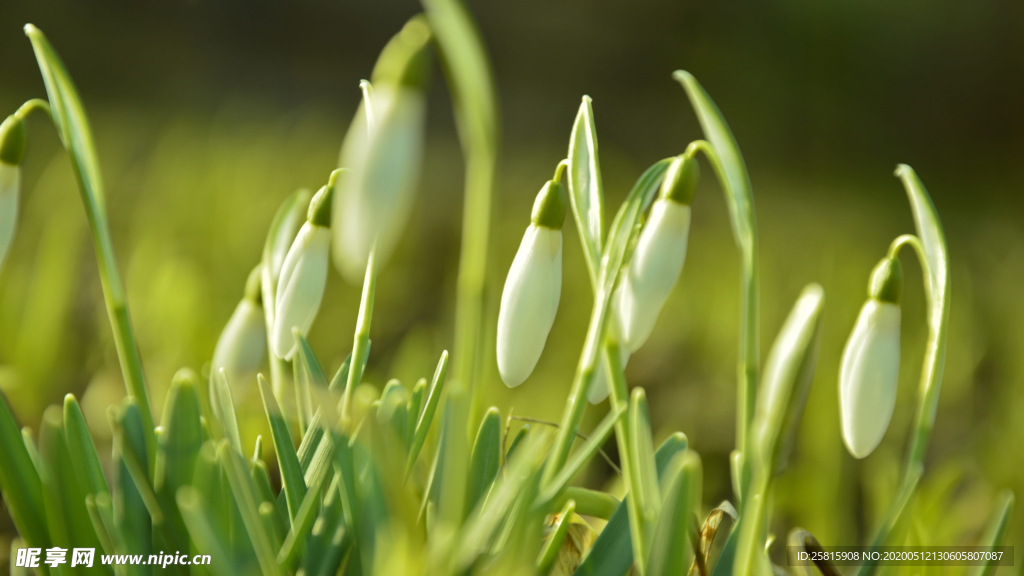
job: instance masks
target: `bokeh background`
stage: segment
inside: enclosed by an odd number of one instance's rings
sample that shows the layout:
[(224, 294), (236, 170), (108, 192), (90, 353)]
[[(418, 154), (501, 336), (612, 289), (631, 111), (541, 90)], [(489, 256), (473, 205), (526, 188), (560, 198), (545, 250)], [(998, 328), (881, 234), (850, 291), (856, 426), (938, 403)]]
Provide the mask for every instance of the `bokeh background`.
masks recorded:
[[(902, 189), (891, 173), (898, 161), (912, 164), (929, 188), (946, 228), (953, 260), (951, 331), (943, 390), (913, 536), (932, 544), (972, 543), (989, 514), (997, 488), (1009, 487), (1024, 496), (1024, 200), (1024, 4), (1004, 0), (813, 2), (803, 0), (711, 2), (538, 0), (470, 3), (489, 47), (500, 92), (503, 127), (491, 268), (494, 304), (528, 218), (532, 198), (564, 153), (581, 95), (593, 96), (609, 208), (616, 206), (643, 168), (701, 136), (673, 69), (693, 71), (722, 109), (742, 147), (753, 181), (762, 251), (762, 347), (764, 354), (803, 285), (819, 281), (827, 292), (820, 360), (791, 467), (779, 481), (773, 530), (781, 537), (798, 524), (829, 545), (866, 541), (894, 493), (907, 440), (926, 333), (920, 267), (907, 252), (903, 355), (897, 411), (883, 445), (863, 462), (852, 459), (841, 445), (836, 388), (838, 357), (864, 297), (868, 273), (894, 236), (914, 229)], [(278, 204), (297, 187), (318, 187), (336, 165), (340, 143), (380, 48), (420, 8), (412, 0), (257, 2), (202, 0), (146, 3), (6, 0), (0, 4), (0, 112), (7, 114), (28, 98), (46, 95), (21, 25), (30, 21), (46, 32), (74, 76), (92, 120), (106, 182), (111, 225), (156, 411), (173, 372), (183, 366), (202, 369), (260, 254), (265, 231)], [(105, 409), (124, 395), (84, 215), (68, 162), (50, 125), (32, 117), (19, 233), (0, 277), (0, 387), (23, 423), (34, 428), (44, 408), (70, 391), (80, 397), (97, 440), (110, 441)], [(738, 263), (720, 190), (706, 177), (697, 193), (687, 266), (649, 342), (628, 363), (628, 382), (647, 389), (658, 437), (682, 429), (705, 460), (705, 506), (730, 497), (727, 457), (734, 443), (735, 361), (738, 320)], [(414, 216), (378, 284), (368, 381), (381, 385), (392, 375), (407, 384), (430, 373), (441, 350), (451, 348), (461, 210), (462, 162), (446, 89), (438, 70), (430, 94), (427, 153)], [(509, 392), (488, 363), (485, 401), (518, 414), (557, 421), (578, 357), (592, 301), (575, 231), (567, 225), (562, 305), (536, 373), (523, 386)], [(310, 342), (332, 372), (351, 347), (359, 290), (334, 273)], [(615, 472), (599, 462), (579, 481), (615, 489)], [(258, 432), (263, 411), (250, 397), (243, 417), (250, 442)], [(1024, 513), (1016, 512), (1010, 544), (1024, 544)], [(606, 403), (589, 412), (590, 426), (607, 411)], [(2, 519), (0, 533), (11, 536), (10, 520)]]

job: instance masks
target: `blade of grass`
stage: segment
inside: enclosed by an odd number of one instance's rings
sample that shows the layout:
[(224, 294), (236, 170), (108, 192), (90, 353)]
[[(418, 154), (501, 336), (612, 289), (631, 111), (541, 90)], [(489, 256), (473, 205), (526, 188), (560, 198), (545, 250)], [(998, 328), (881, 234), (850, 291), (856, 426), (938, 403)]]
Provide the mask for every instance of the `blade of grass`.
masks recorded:
[(694, 451), (688, 450), (675, 457), (662, 481), (664, 500), (652, 539), (649, 566), (649, 573), (653, 576), (686, 576), (694, 556), (693, 544), (696, 540), (696, 518), (694, 513), (699, 510), (702, 473), (701, 459)]
[(241, 438), (232, 396), (226, 372), (222, 367), (216, 374), (211, 375), (211, 384), (212, 388), (210, 396), (213, 412), (218, 421), (218, 426), (224, 438), (228, 440), (230, 446), (240, 454), (244, 453), (242, 449)]
[(429, 389), (423, 410), (420, 414), (416, 425), (406, 467), (406, 478), (410, 474), (425, 441), (437, 407), (439, 402), (447, 371), (448, 361), (448, 352), (444, 350), (435, 370)]
[(596, 286), (599, 275), (600, 262), (603, 246), (602, 238), (603, 230), (603, 190), (598, 153), (598, 146), (591, 97), (584, 96), (572, 130), (568, 154), (568, 184), (569, 198), (579, 233), (592, 283)]
[(99, 268), (100, 278), (116, 348), (128, 394), (137, 398), (146, 433), (147, 452), (155, 456), (156, 449), (152, 417), (141, 359), (133, 331), (125, 293), (117, 264), (106, 216), (105, 198), (96, 149), (87, 117), (76, 88), (62, 61), (44, 34), (32, 24), (26, 24), (25, 32), (32, 44), (48, 95), (53, 121), (62, 142), (69, 154), (88, 218)]
[(27, 449), (21, 433), (12, 415), (6, 398), (0, 393), (0, 460), (4, 463), (0, 468), (0, 485), (7, 508), (21, 538), (31, 547), (47, 548), (50, 544), (44, 513), (41, 479)]
[(537, 565), (537, 573), (541, 576), (546, 576), (550, 571), (561, 549), (567, 535), (569, 526), (571, 523), (571, 517), (575, 512), (575, 501), (570, 499), (560, 511), (548, 537), (543, 546), (541, 552)]
[(488, 493), (497, 473), (501, 459), (500, 443), (501, 425), (501, 418), (500, 411), (493, 406), (485, 414), (481, 422), (471, 453), (464, 511), (466, 517)]
[(229, 485), (242, 517), (245, 529), (254, 548), (262, 573), (268, 576), (275, 576), (281, 574), (271, 543), (259, 515), (256, 494), (249, 473), (242, 460), (241, 455), (231, 450), (225, 442), (218, 449), (218, 458), (226, 473)]
[(499, 110), (495, 84), (486, 49), (471, 15), (461, 0), (421, 0), (442, 59), (452, 99), (465, 165), (462, 236), (456, 292), (455, 381), (470, 391), (468, 423), (475, 423), (479, 407), (478, 391), (481, 368), (483, 364), (485, 308), (487, 289), (487, 262), (490, 243), (493, 189), (500, 130)]
[(208, 516), (201, 503), (201, 498), (196, 489), (190, 486), (183, 486), (178, 491), (176, 498), (177, 505), (179, 509), (196, 548), (200, 553), (210, 555), (215, 563), (217, 574), (227, 576), (240, 576), (233, 565), (228, 561), (230, 557), (226, 543), (219, 537), (217, 532), (213, 530)]
[(258, 376), (258, 382), (266, 413), (270, 425), (281, 476), (282, 490), (285, 494), (289, 516), (294, 521), (299, 507), (306, 494), (306, 486), (302, 470), (288, 429), (288, 425), (283, 416), (275, 398), (262, 376)]
[(96, 450), (83, 415), (77, 401), (71, 393), (64, 397), (64, 429), (73, 467), (77, 476), (88, 481), (88, 493), (95, 494), (109, 491), (99, 460)]
[[(154, 519), (148, 507), (160, 509), (146, 471), (141, 463), (147, 462), (145, 438), (142, 432), (142, 420), (137, 403), (127, 397), (114, 418), (114, 459), (117, 464), (118, 479), (113, 495), (115, 502), (115, 521), (124, 539), (125, 553), (149, 555), (152, 545), (152, 525), (163, 521), (162, 513)], [(142, 574), (144, 570), (138, 567), (128, 569), (135, 574)], [(136, 469), (134, 475), (129, 468), (129, 459)]]
[[(1000, 493), (993, 514), (979, 543), (980, 546), (995, 548), (1002, 545), (1009, 530), (1008, 525), (1013, 514), (1015, 499), (1014, 493), (1007, 489)], [(997, 568), (996, 560), (991, 560), (973, 570), (974, 576), (991, 576)]]
[(540, 497), (541, 502), (553, 500), (567, 485), (570, 480), (597, 454), (614, 429), (615, 426), (626, 412), (624, 407), (617, 410), (613, 409), (606, 416), (590, 434), (587, 441), (580, 446), (556, 477), (552, 481), (551, 485), (544, 488)]

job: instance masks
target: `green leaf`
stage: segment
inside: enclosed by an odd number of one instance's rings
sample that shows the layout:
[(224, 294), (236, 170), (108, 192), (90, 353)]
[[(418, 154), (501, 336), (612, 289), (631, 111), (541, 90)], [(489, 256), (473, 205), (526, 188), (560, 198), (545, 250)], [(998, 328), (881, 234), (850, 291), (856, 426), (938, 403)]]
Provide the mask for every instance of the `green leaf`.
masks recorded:
[(379, 407), (377, 413), (377, 420), (382, 430), (389, 430), (400, 443), (403, 450), (408, 443), (408, 432), (407, 427), (409, 418), (407, 412), (408, 399), (404, 386), (396, 379), (392, 379), (387, 384), (381, 395)]
[(281, 574), (270, 540), (266, 532), (258, 511), (259, 505), (255, 489), (252, 483), (250, 475), (244, 463), (240, 454), (229, 449), (226, 443), (222, 443), (218, 449), (218, 458), (226, 474), (235, 501), (241, 514), (245, 529), (254, 548), (262, 573), (269, 576)]
[(128, 394), (137, 397), (146, 432), (147, 448), (151, 453), (155, 450), (153, 422), (138, 346), (134, 337), (125, 294), (117, 264), (107, 220), (103, 187), (95, 145), (84, 107), (72, 80), (62, 61), (42, 32), (30, 23), (24, 29), (32, 44), (48, 95), (53, 121), (62, 142), (69, 154), (90, 224), (105, 300), (120, 363)]
[(558, 515), (554, 525), (542, 548), (537, 567), (537, 573), (541, 576), (546, 576), (550, 571), (560, 551), (568, 533), (568, 529), (571, 523), (571, 518), (575, 511), (575, 501), (569, 500), (561, 510)]
[[(162, 511), (155, 521), (148, 508), (153, 508), (160, 512), (158, 503), (149, 479), (148, 472), (142, 465), (148, 460), (141, 416), (136, 402), (130, 398), (126, 398), (116, 415), (114, 445), (114, 460), (117, 464), (117, 479), (113, 495), (115, 514), (115, 523), (123, 536), (126, 553), (149, 555), (152, 545), (152, 525), (163, 521)], [(128, 570), (136, 574), (143, 574), (143, 569)]]
[(240, 454), (243, 454), (241, 442), (241, 436), (236, 417), (232, 395), (225, 370), (221, 369), (211, 376), (211, 399), (212, 409), (224, 438), (228, 440), (230, 446)]
[[(541, 501), (553, 500), (557, 494), (565, 488), (570, 480), (597, 454), (614, 429), (615, 425), (626, 412), (625, 407), (618, 410), (611, 410), (569, 460), (549, 486), (544, 487), (541, 497)], [(516, 441), (520, 438), (517, 434)]]
[(646, 574), (646, 569), (651, 540), (661, 503), (661, 499), (656, 468), (648, 407), (644, 388), (635, 388), (632, 393), (630, 402), (628, 423), (629, 427), (628, 439), (629, 445), (629, 470), (625, 473), (634, 475), (630, 484), (631, 490), (625, 498), (635, 499), (636, 503), (632, 509), (638, 511), (641, 517), (631, 525), (631, 531), (637, 529), (640, 533), (632, 533), (634, 554), (634, 560), (640, 574)]
[(207, 511), (203, 506), (201, 496), (193, 486), (183, 486), (178, 490), (176, 498), (177, 507), (180, 511), (196, 549), (202, 554), (210, 555), (218, 575), (231, 576), (241, 576), (229, 560), (230, 556), (228, 552), (227, 544), (213, 528)]
[[(980, 546), (989, 547), (995, 547), (1003, 545), (1009, 529), (1009, 523), (1014, 509), (1015, 497), (1012, 490), (1007, 489), (1000, 492), (993, 514), (979, 543)], [(974, 569), (974, 576), (990, 576), (996, 571), (996, 560), (990, 560), (986, 563)]]
[(495, 407), (491, 407), (485, 414), (481, 422), (471, 453), (464, 511), (466, 517), (486, 495), (490, 489), (498, 470), (501, 460), (501, 418), (500, 411)]
[(768, 356), (765, 366), (761, 388), (758, 396), (753, 427), (754, 437), (758, 443), (761, 462), (767, 468), (762, 472), (769, 475), (781, 473), (786, 467), (813, 378), (820, 336), (821, 314), (824, 303), (824, 291), (819, 284), (809, 284), (804, 289), (782, 327)]
[(707, 155), (726, 196), (734, 238), (741, 253), (741, 314), (737, 372), (739, 377), (737, 400), (737, 442), (741, 457), (740, 465), (734, 469), (743, 477), (733, 481), (741, 490), (745, 489), (750, 461), (747, 455), (746, 444), (753, 418), (760, 357), (759, 334), (759, 309), (758, 240), (753, 197), (749, 176), (741, 153), (732, 132), (717, 106), (697, 80), (688, 72), (680, 70), (672, 75), (684, 88), (713, 152)]
[(65, 398), (64, 407), (64, 429), (73, 467), (77, 477), (88, 481), (88, 493), (95, 494), (109, 491), (89, 430), (78, 403), (72, 394), (67, 394)]
[(700, 458), (693, 450), (687, 450), (674, 458), (662, 481), (664, 499), (652, 540), (648, 575), (653, 576), (686, 576), (694, 556), (693, 544), (696, 540), (697, 530), (695, 513), (699, 512), (700, 498), (702, 486), (702, 467)]
[(934, 422), (938, 403), (944, 366), (950, 303), (948, 295), (950, 278), (948, 250), (942, 225), (930, 196), (918, 176), (910, 166), (900, 163), (895, 172), (905, 187), (911, 206), (918, 235), (925, 254), (926, 294), (929, 306), (928, 319), (929, 333), (921, 375), (921, 383), (912, 445), (907, 470), (919, 463), (923, 463)]
[(0, 491), (20, 536), (31, 547), (47, 548), (50, 544), (44, 512), (41, 480), (24, 442), (22, 435), (12, 415), (6, 398), (0, 393), (0, 460), (4, 463), (0, 468)]
[(410, 473), (422, 448), (425, 441), (437, 407), (439, 402), (447, 371), (448, 361), (448, 351), (443, 351), (431, 381), (424, 408), (417, 421), (409, 454), (406, 467), (406, 477)]
[(579, 233), (592, 283), (596, 285), (602, 252), (603, 218), (603, 190), (598, 153), (598, 146), (591, 99), (589, 96), (584, 96), (572, 130), (568, 154), (568, 182), (569, 198)]
[(262, 376), (258, 376), (258, 382), (266, 413), (270, 425), (281, 476), (282, 490), (285, 494), (290, 518), (294, 520), (298, 512), (299, 507), (306, 493), (306, 486), (300, 464), (285, 420), (274, 396)]
[[(577, 576), (623, 576), (633, 564), (633, 553), (627, 506), (625, 499), (617, 508), (598, 537), (590, 551), (573, 575)], [(670, 461), (677, 454), (687, 450), (688, 441), (684, 434), (676, 433), (664, 441), (655, 454), (655, 462), (659, 478), (663, 477)]]
[(508, 447), (505, 457), (506, 464), (511, 460), (519, 447), (525, 442), (529, 435), (530, 431), (530, 424), (524, 424), (519, 430)]
[(426, 397), (427, 389), (427, 381), (424, 377), (416, 382), (407, 406), (407, 416), (408, 420), (406, 425), (407, 435), (406, 451), (410, 450), (415, 433), (415, 429)]
[[(163, 525), (155, 532), (156, 547), (165, 550), (185, 550), (189, 545), (188, 535), (176, 503), (176, 495), (179, 488), (192, 484), (195, 465), (203, 440), (198, 393), (199, 377), (190, 369), (182, 369), (175, 374), (165, 402), (162, 423), (163, 432), (158, 439), (158, 450), (156, 461), (154, 489), (165, 517)], [(188, 569), (180, 569), (181, 573), (187, 574)]]

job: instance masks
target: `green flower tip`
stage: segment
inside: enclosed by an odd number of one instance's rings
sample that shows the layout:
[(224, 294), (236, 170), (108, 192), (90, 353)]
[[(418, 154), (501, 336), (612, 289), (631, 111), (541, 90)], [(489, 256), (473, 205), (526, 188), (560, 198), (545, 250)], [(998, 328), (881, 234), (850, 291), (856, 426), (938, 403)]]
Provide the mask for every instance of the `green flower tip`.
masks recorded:
[(380, 54), (372, 74), (372, 80), (374, 84), (402, 86), (424, 90), (429, 82), (431, 65), (429, 47), (432, 34), (425, 15), (421, 14), (412, 18), (388, 43)]
[(307, 218), (310, 223), (322, 227), (329, 228), (331, 224), (332, 201), (338, 175), (344, 170), (339, 169), (332, 172), (328, 184), (322, 187), (313, 197), (310, 201)]
[(534, 224), (556, 230), (560, 230), (564, 222), (567, 201), (562, 184), (556, 180), (549, 180), (542, 188), (536, 197), (532, 212), (531, 220)]
[(23, 121), (15, 115), (9, 115), (0, 125), (0, 161), (10, 165), (16, 166), (20, 165), (24, 156), (26, 144), (26, 133)]
[(245, 288), (244, 297), (258, 305), (262, 305), (262, 264), (257, 264), (250, 273), (247, 279)]
[(695, 158), (684, 154), (674, 158), (667, 170), (660, 191), (660, 198), (669, 199), (684, 205), (689, 205), (693, 198), (700, 175), (699, 164)]
[(871, 299), (895, 304), (899, 304), (902, 295), (903, 277), (900, 263), (897, 257), (886, 257), (878, 263), (871, 273), (868, 289), (868, 294)]

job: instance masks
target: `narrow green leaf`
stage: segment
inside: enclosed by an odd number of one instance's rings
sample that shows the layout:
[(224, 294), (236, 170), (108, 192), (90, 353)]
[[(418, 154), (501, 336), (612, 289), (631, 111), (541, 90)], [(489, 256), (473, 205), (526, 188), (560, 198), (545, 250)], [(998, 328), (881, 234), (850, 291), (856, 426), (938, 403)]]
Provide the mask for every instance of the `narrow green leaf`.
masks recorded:
[[(165, 550), (183, 550), (189, 547), (188, 533), (176, 504), (176, 495), (179, 488), (192, 484), (195, 465), (203, 440), (198, 389), (200, 382), (197, 374), (188, 369), (182, 369), (175, 374), (165, 402), (162, 423), (163, 432), (158, 439), (158, 450), (156, 461), (154, 489), (165, 517), (164, 522), (155, 533), (155, 547)], [(187, 575), (187, 568), (175, 567), (176, 571)]]
[[(291, 525), (290, 529), (281, 546), (275, 558), (277, 565), (287, 570), (291, 568), (299, 553), (305, 545), (305, 541), (309, 534), (317, 517), (321, 502), (321, 493), (322, 485), (309, 487), (311, 488), (306, 494)], [(336, 477), (332, 482), (332, 490), (338, 490), (337, 484), (340, 478)]]
[(78, 403), (72, 394), (67, 394), (64, 400), (64, 427), (73, 467), (77, 476), (88, 481), (89, 485), (88, 493), (95, 494), (109, 491), (99, 460), (98, 456), (87, 425)]
[(542, 548), (541, 554), (538, 560), (537, 573), (541, 576), (546, 576), (550, 571), (561, 549), (567, 535), (572, 516), (575, 512), (575, 501), (570, 499), (560, 511), (550, 532)]
[(548, 511), (557, 511), (569, 500), (575, 501), (577, 514), (609, 520), (621, 504), (620, 500), (604, 492), (568, 485), (548, 507)]
[(236, 568), (229, 560), (228, 546), (219, 536), (218, 532), (213, 529), (206, 511), (202, 505), (202, 500), (197, 490), (191, 486), (183, 486), (177, 491), (176, 503), (194, 543), (197, 550), (202, 554), (210, 555), (212, 562), (210, 566), (218, 575), (231, 576), (240, 576)]
[[(325, 495), (319, 515), (313, 525), (311, 531), (306, 539), (302, 570), (307, 574), (313, 575), (321, 570), (324, 557), (330, 549), (336, 530), (341, 522), (343, 514), (338, 486), (339, 482), (336, 477)], [(331, 573), (333, 575), (337, 570), (337, 565)]]
[(909, 165), (899, 164), (894, 174), (902, 181), (910, 202), (917, 232), (924, 250), (926, 282), (926, 292), (929, 308), (928, 317), (929, 333), (921, 375), (918, 404), (912, 444), (907, 467), (908, 471), (917, 464), (923, 463), (935, 418), (944, 367), (948, 328), (950, 303), (948, 294), (950, 279), (948, 250), (942, 225), (930, 196), (914, 170)]
[(240, 454), (244, 453), (242, 449), (241, 436), (238, 425), (231, 391), (227, 375), (224, 369), (219, 369), (216, 374), (211, 375), (211, 391), (210, 396), (213, 412), (218, 421), (219, 426), (224, 438), (228, 440), (230, 446)]
[(265, 575), (272, 576), (281, 574), (271, 542), (266, 532), (258, 511), (259, 505), (254, 487), (247, 469), (244, 464), (241, 455), (228, 448), (227, 444), (222, 444), (218, 449), (218, 458), (226, 473), (228, 481), (244, 523), (245, 528), (256, 554), (261, 571)]
[(568, 181), (569, 199), (574, 215), (592, 283), (596, 285), (602, 252), (603, 218), (603, 190), (598, 153), (598, 146), (591, 99), (589, 96), (584, 96), (572, 130), (568, 154)]
[[(1000, 492), (993, 514), (979, 543), (980, 546), (989, 547), (1002, 546), (1009, 530), (1009, 523), (1013, 513), (1015, 501), (1015, 497), (1012, 490), (1007, 489)], [(979, 566), (973, 570), (974, 576), (990, 576), (996, 571), (996, 560), (989, 560), (986, 564)]]
[(505, 457), (505, 464), (510, 461), (518, 448), (525, 442), (529, 435), (530, 431), (530, 425), (525, 423), (519, 430), (508, 447)]
[(606, 416), (590, 434), (587, 441), (575, 452), (549, 486), (545, 487), (541, 495), (541, 501), (553, 500), (558, 493), (565, 488), (568, 483), (599, 451), (614, 429), (615, 424), (626, 412), (625, 407), (618, 410), (612, 410)]
[(153, 422), (138, 345), (134, 337), (125, 294), (117, 264), (107, 220), (103, 187), (95, 145), (84, 107), (72, 80), (61, 59), (43, 33), (33, 25), (27, 24), (24, 29), (32, 44), (48, 95), (52, 118), (63, 145), (68, 151), (89, 221), (98, 262), (102, 287), (119, 359), (128, 394), (138, 399), (140, 411), (146, 429), (147, 449), (155, 452), (155, 439), (153, 435)]
[(758, 397), (753, 428), (753, 434), (759, 450), (759, 457), (765, 468), (762, 473), (769, 475), (781, 473), (786, 467), (813, 378), (817, 357), (818, 343), (820, 339), (821, 315), (824, 303), (824, 291), (819, 284), (809, 284), (804, 289), (782, 327), (768, 356)]
[(416, 382), (407, 406), (407, 422), (406, 426), (407, 434), (406, 450), (410, 450), (415, 433), (416, 425), (421, 413), (426, 396), (427, 390), (427, 381), (424, 377)]
[(286, 529), (278, 509), (271, 501), (265, 501), (260, 504), (258, 511), (265, 530), (271, 542), (271, 546), (273, 550), (279, 550), (285, 537)]
[(629, 421), (630, 429), (629, 438), (633, 460), (632, 469), (636, 473), (638, 481), (635, 486), (640, 489), (639, 508), (645, 514), (645, 523), (653, 522), (656, 518), (661, 504), (660, 492), (654, 454), (653, 440), (651, 435), (650, 418), (644, 388), (633, 388), (629, 410)]
[(96, 503), (96, 495), (91, 494), (87, 495), (85, 500), (86, 508), (95, 531), (102, 547), (102, 551), (108, 554), (115, 554), (118, 549), (114, 546), (115, 539), (120, 542), (123, 542), (123, 537), (118, 530), (113, 518), (113, 509), (108, 493), (103, 493), (106, 506), (102, 513)]
[(498, 470), (501, 460), (501, 417), (500, 412), (496, 407), (492, 407), (485, 414), (478, 431), (471, 453), (464, 511), (466, 517), (486, 495), (490, 489)]
[(407, 438), (408, 434), (407, 426), (409, 418), (407, 412), (408, 399), (404, 386), (396, 379), (392, 379), (387, 384), (381, 395), (380, 404), (377, 413), (377, 421), (381, 428), (389, 430), (401, 444), (400, 448), (405, 448), (408, 442)]
[[(163, 522), (162, 513), (154, 519), (150, 512), (150, 506), (159, 512), (159, 505), (148, 475), (142, 464), (148, 461), (142, 421), (137, 402), (127, 397), (115, 415), (114, 459), (117, 464), (117, 480), (113, 494), (115, 515), (115, 522), (124, 538), (125, 553), (149, 555), (152, 545), (152, 526)], [(143, 574), (143, 569), (128, 569), (132, 574)]]
[(433, 376), (422, 413), (420, 415), (416, 425), (406, 467), (406, 477), (410, 473), (423, 446), (439, 401), (447, 372), (448, 360), (448, 351), (443, 351)]
[(262, 376), (258, 376), (258, 383), (270, 426), (281, 474), (282, 490), (285, 494), (290, 518), (294, 521), (300, 505), (306, 493), (306, 486), (301, 467), (288, 430), (288, 426), (284, 419), (280, 408), (274, 396)]
[(648, 575), (653, 576), (687, 576), (694, 554), (693, 543), (697, 538), (695, 513), (699, 511), (702, 477), (702, 467), (700, 458), (693, 450), (686, 450), (675, 457), (662, 481), (664, 499), (652, 540)]
[[(590, 551), (573, 575), (578, 576), (621, 576), (627, 572), (633, 564), (633, 554), (627, 506), (624, 500), (617, 508), (598, 537)], [(655, 454), (655, 462), (659, 478), (663, 477), (670, 461), (676, 454), (687, 450), (688, 442), (685, 434), (677, 433), (665, 440)]]
[(464, 196), (461, 249), (457, 282), (455, 332), (455, 380), (466, 386), (470, 393), (470, 421), (475, 421), (478, 408), (479, 367), (483, 364), (485, 301), (491, 226), (494, 179), (498, 153), (500, 125), (496, 86), (484, 43), (469, 11), (461, 0), (421, 0), (438, 47), (452, 97), (457, 127), (465, 161)]
[(299, 332), (295, 334), (299, 354), (298, 358), (309, 379), (310, 384), (326, 389), (328, 384), (324, 370), (322, 365), (304, 336)]
[(4, 463), (0, 468), (0, 491), (20, 536), (24, 539), (28, 546), (44, 548), (49, 547), (50, 541), (45, 520), (41, 480), (27, 449), (21, 433), (11, 413), (6, 397), (0, 394), (0, 460)]

